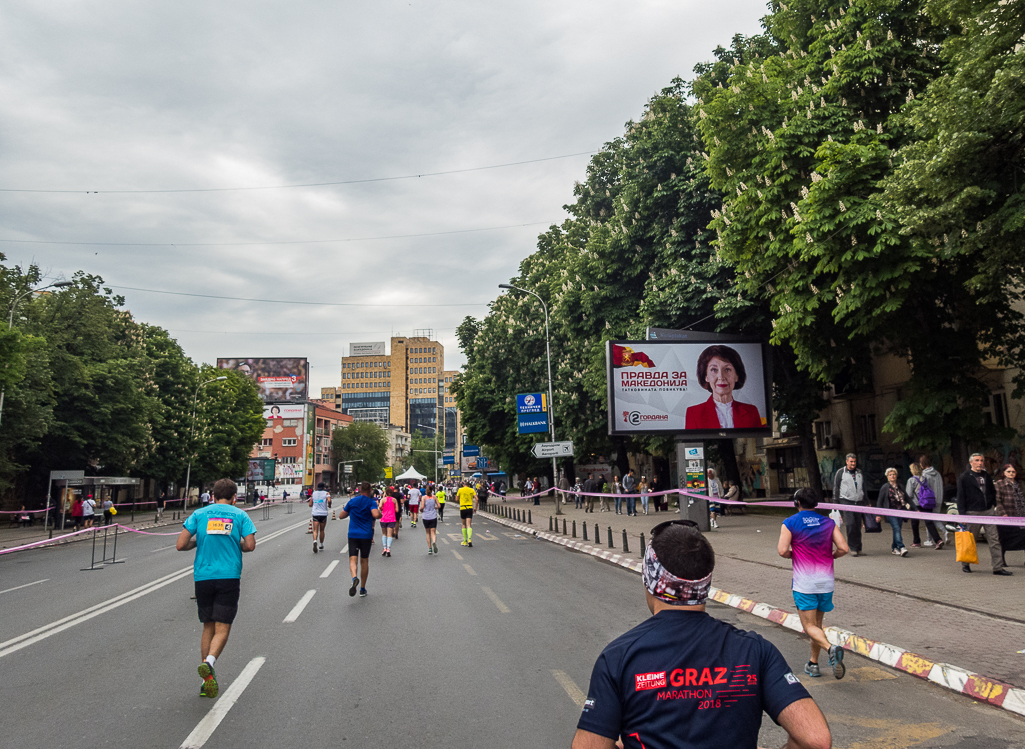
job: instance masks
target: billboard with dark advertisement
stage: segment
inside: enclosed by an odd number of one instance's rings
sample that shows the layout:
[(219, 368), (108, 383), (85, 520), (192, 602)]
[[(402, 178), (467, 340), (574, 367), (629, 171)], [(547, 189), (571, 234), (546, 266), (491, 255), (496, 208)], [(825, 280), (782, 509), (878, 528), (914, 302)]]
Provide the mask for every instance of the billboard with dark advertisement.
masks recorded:
[(308, 362), (306, 358), (219, 358), (216, 365), (220, 369), (231, 369), (241, 372), (252, 379), (257, 384), (260, 396), (265, 403), (304, 402), (308, 396)]
[(756, 339), (732, 338), (728, 340), (687, 341), (663, 340), (606, 342), (609, 419), (609, 434), (673, 433), (688, 437), (702, 438), (748, 436), (771, 436), (771, 366), (767, 342)]

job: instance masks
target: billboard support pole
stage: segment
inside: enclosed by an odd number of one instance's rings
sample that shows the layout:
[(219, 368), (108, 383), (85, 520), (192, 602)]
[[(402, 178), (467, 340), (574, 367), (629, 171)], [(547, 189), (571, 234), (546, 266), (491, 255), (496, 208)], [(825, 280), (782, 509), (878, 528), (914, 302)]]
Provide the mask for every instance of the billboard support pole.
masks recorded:
[[(704, 442), (687, 442), (683, 436), (678, 436), (676, 442), (678, 483), (680, 489), (688, 489), (688, 476), (695, 477), (698, 473), (703, 484), (707, 483), (707, 476), (706, 472), (707, 464), (704, 455)], [(707, 499), (697, 499), (678, 495), (681, 516), (694, 521), (702, 532), (708, 532), (710, 528), (710, 519)], [(697, 448), (700, 457), (688, 456), (688, 450)]]

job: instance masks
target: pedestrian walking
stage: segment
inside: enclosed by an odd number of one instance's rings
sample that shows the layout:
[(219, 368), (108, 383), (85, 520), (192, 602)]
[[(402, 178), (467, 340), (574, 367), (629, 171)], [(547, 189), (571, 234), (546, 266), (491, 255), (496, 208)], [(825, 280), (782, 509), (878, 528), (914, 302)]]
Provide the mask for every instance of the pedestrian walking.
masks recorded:
[[(931, 512), (936, 503), (932, 488), (922, 477), (924, 470), (920, 462), (911, 463), (910, 470), (912, 475), (905, 487), (905, 492), (913, 509), (918, 512)], [(928, 547), (935, 547), (938, 542), (942, 547), (942, 541), (935, 523), (927, 520), (925, 524), (928, 536), (924, 545)], [(923, 546), (920, 531), (920, 522), (917, 518), (911, 520), (911, 526), (913, 537), (912, 548), (917, 548)]]
[[(931, 457), (923, 454), (918, 457), (917, 462), (921, 468), (922, 472), (916, 494), (919, 511), (933, 513), (942, 515), (944, 491), (943, 478), (937, 470), (932, 466)], [(926, 546), (933, 545), (934, 550), (941, 550), (947, 542), (947, 532), (945, 527), (941, 538), (940, 531), (943, 524), (931, 521), (925, 521), (926, 527), (930, 537), (924, 544)]]
[(635, 494), (637, 489), (637, 480), (634, 474), (634, 469), (630, 468), (623, 480), (623, 491), (626, 496), (626, 508), (627, 516), (636, 516), (636, 496), (630, 496)]
[[(984, 456), (980, 453), (974, 453), (970, 458), (969, 469), (962, 474), (958, 481), (957, 503), (958, 515), (1000, 516), (1004, 514), (1003, 506), (997, 503), (994, 483), (984, 468)], [(996, 525), (982, 525), (990, 553), (993, 575), (1008, 576), (1013, 575), (1005, 566), (1001, 544)], [(969, 573), (973, 571), (969, 563), (962, 563), (962, 570)], [(978, 525), (972, 524), (968, 529), (973, 533), (977, 532)]]
[(438, 522), (444, 524), (443, 517), (446, 501), (447, 503), (447, 493), (444, 486), (440, 486), (435, 496), (438, 502)]
[(96, 504), (91, 494), (82, 503), (82, 514), (85, 528), (89, 528), (93, 527), (95, 516)]
[(197, 669), (203, 681), (199, 695), (216, 699), (219, 690), (214, 667), (226, 644), (238, 609), (243, 552), (252, 552), (256, 546), (256, 528), (248, 513), (234, 506), (238, 487), (232, 480), (224, 478), (215, 482), (213, 494), (214, 503), (191, 514), (185, 521), (176, 543), (177, 551), (196, 549), (194, 564), (194, 587), (199, 619), (203, 626), (201, 641), (201, 663)]
[[(845, 459), (845, 466), (835, 473), (833, 483), (833, 497), (837, 503), (851, 505), (864, 505), (864, 481), (861, 470), (857, 468), (857, 456), (850, 452)], [(862, 556), (862, 530), (863, 518), (861, 513), (848, 511), (843, 511), (842, 515), (843, 525), (847, 533), (846, 539), (852, 557)]]
[[(907, 495), (898, 484), (898, 470), (892, 467), (886, 470), (887, 483), (881, 487), (877, 496), (876, 507), (886, 509), (907, 511), (911, 509), (911, 505)], [(885, 519), (891, 527), (892, 533), (891, 553), (902, 557), (907, 556), (908, 552), (902, 537), (902, 525), (905, 519), (888, 515), (886, 516), (876, 516), (876, 521), (880, 523)]]
[(381, 516), (380, 523), (382, 534), (382, 556), (392, 557), (391, 548), (396, 535), (397, 515), (401, 515), (401, 507), (397, 492), (394, 487), (390, 487), (380, 504)]
[(108, 496), (103, 502), (101, 507), (104, 518), (104, 525), (112, 525), (114, 513), (112, 512), (114, 505), (112, 499)]
[(162, 519), (167, 499), (167, 491), (162, 491), (158, 499), (157, 504), (157, 513), (158, 519)]
[(613, 481), (612, 490), (614, 497), (615, 514), (619, 515), (622, 514), (622, 506), (623, 502), (622, 497), (623, 489), (620, 480), (618, 476), (614, 476)]
[(811, 657), (804, 670), (810, 677), (820, 677), (818, 658), (821, 650), (826, 650), (835, 679), (842, 679), (845, 673), (843, 647), (830, 645), (822, 627), (824, 614), (834, 610), (833, 595), (835, 589), (834, 560), (843, 556), (849, 551), (846, 541), (834, 521), (815, 512), (818, 502), (815, 492), (809, 488), (802, 488), (794, 494), (794, 505), (798, 512), (783, 522), (777, 547), (780, 556), (792, 560), (793, 571), (792, 592), (802, 625), (811, 640)]
[(349, 500), (338, 515), (339, 519), (349, 518), (348, 537), (348, 546), (351, 581), (349, 597), (355, 596), (358, 586), (360, 598), (368, 596), (366, 586), (369, 573), (369, 555), (374, 535), (374, 522), (383, 516), (372, 496), (372, 489), (369, 482), (361, 482), (360, 493)]
[(707, 477), (707, 493), (710, 499), (708, 505), (710, 516), (710, 527), (713, 529), (718, 529), (717, 517), (722, 512), (717, 500), (723, 497), (723, 491), (714, 469), (709, 468), (706, 473)]
[(586, 503), (585, 513), (594, 513), (594, 494), (596, 491), (596, 483), (593, 476), (593, 473), (588, 473), (587, 479), (584, 481), (582, 489), (584, 493), (584, 500)]
[(714, 564), (714, 552), (700, 531), (677, 520), (654, 527), (644, 557), (642, 577), (648, 609), (654, 615), (607, 645), (595, 663), (582, 712), (572, 744), (573, 749), (612, 749), (616, 746), (755, 749), (764, 711), (788, 732), (791, 747), (829, 747), (832, 739), (824, 716), (777, 649), (756, 633), (743, 631), (710, 616), (705, 610)]
[(645, 476), (642, 475), (638, 486), (638, 490), (641, 495), (641, 502), (643, 514), (648, 515), (649, 513), (649, 497), (650, 487)]
[(76, 531), (79, 529), (83, 521), (83, 505), (81, 499), (76, 496), (73, 499), (71, 507), (71, 515), (73, 524)]
[(211, 499), (211, 495), (208, 491), (204, 491), (200, 496), (201, 507), (205, 507), (210, 504)]
[(422, 522), (425, 530), (428, 547), (428, 555), (438, 554), (437, 539), (438, 505), (436, 497), (428, 494), (421, 497), (419, 509)]
[[(1003, 507), (1005, 515), (1012, 517), (1025, 517), (1025, 497), (1017, 480), (1017, 472), (1015, 466), (1011, 464), (1005, 464), (1001, 469), (1000, 478), (994, 481), (994, 486), (998, 503)], [(1006, 551), (1025, 550), (1025, 528), (1000, 525), (997, 530), (1006, 564)]]
[(311, 508), (311, 516), (313, 527), (313, 552), (317, 554), (319, 545), (319, 550), (323, 550), (328, 516), (328, 510), (332, 504), (331, 496), (326, 490), (326, 483), (320, 482), (307, 503)]

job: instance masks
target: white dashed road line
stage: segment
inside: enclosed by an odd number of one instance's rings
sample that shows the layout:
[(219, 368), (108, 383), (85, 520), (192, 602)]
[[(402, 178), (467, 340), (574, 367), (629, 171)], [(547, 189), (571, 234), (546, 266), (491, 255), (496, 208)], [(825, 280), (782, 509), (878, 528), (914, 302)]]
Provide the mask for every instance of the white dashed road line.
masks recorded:
[(551, 670), (553, 676), (563, 688), (569, 696), (578, 707), (583, 708), (586, 696), (566, 673), (560, 670)]
[(327, 578), (332, 572), (341, 562), (338, 560), (333, 560), (328, 566), (325, 570), (321, 573), (320, 578)]
[(43, 583), (48, 581), (50, 579), (44, 579), (38, 581), (10, 588), (0, 591), (0, 595), (1, 594), (14, 591), (32, 586), (38, 584)]
[(250, 661), (219, 699), (216, 700), (206, 715), (180, 746), (180, 749), (201, 749), (239, 698), (265, 662), (266, 658), (261, 656)]
[(312, 589), (307, 591), (284, 619), (282, 623), (292, 623), (296, 621), (316, 593), (316, 589)]
[(482, 590), (493, 602), (501, 613), (510, 613), (511, 610), (498, 597), (489, 587), (482, 586)]

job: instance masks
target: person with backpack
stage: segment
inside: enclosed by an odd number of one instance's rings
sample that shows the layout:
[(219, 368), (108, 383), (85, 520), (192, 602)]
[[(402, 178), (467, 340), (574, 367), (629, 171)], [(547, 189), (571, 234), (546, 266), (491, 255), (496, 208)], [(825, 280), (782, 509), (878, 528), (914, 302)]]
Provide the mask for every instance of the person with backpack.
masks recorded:
[[(920, 455), (917, 461), (922, 470), (921, 479), (923, 486), (918, 489), (918, 502), (920, 511), (934, 513), (943, 514), (943, 505), (944, 489), (942, 476), (932, 465), (929, 455)], [(932, 545), (935, 550), (939, 550), (943, 548), (946, 542), (945, 538), (940, 538), (939, 527), (935, 522), (926, 521), (926, 526), (928, 531), (930, 524), (936, 532), (936, 538), (933, 538), (933, 531), (929, 532), (931, 543), (926, 541), (925, 546)]]
[[(906, 493), (916, 511), (925, 512), (932, 512), (936, 506), (936, 496), (931, 486), (921, 478), (923, 471), (920, 463), (913, 463), (910, 467), (912, 475), (906, 485)], [(942, 541), (934, 521), (925, 521), (926, 528), (929, 537), (925, 543), (926, 547), (934, 547), (938, 543), (942, 548)], [(918, 548), (922, 546), (919, 527), (921, 522), (917, 519), (911, 519), (913, 538), (912, 548)]]

